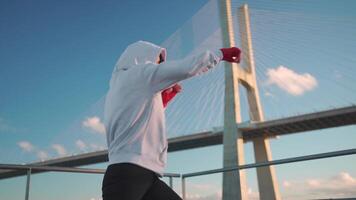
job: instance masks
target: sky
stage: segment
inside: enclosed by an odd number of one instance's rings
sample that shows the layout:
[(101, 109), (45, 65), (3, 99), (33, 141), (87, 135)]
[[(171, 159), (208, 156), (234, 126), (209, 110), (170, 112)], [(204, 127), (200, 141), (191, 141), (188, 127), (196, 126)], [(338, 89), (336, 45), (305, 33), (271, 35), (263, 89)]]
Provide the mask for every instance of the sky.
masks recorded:
[[(127, 45), (138, 40), (146, 40), (154, 43), (167, 45), (171, 42), (177, 42), (181, 47), (170, 46), (167, 58), (175, 57), (174, 53), (209, 42), (196, 36), (214, 34), (216, 13), (196, 15), (208, 1), (204, 0), (188, 1), (42, 1), (10, 1), (2, 0), (0, 7), (0, 163), (27, 163), (91, 151), (106, 149), (105, 134), (100, 111), (114, 64)], [(286, 4), (281, 1), (247, 1), (251, 9), (251, 20), (256, 63), (256, 72), (266, 119), (276, 118), (328, 108), (356, 104), (354, 80), (356, 74), (353, 67), (356, 44), (353, 40), (356, 27), (355, 1), (290, 1)], [(356, 177), (356, 156), (336, 158), (275, 166), (282, 197), (288, 199), (340, 197), (356, 197)], [(221, 109), (220, 85), (211, 83), (210, 89), (203, 85), (210, 80), (222, 81), (218, 69), (208, 75), (183, 83), (185, 94), (177, 98), (169, 111), (168, 118), (181, 118), (175, 129), (189, 132), (206, 126), (197, 120), (203, 121), (205, 111), (213, 114), (212, 104)], [(277, 159), (352, 148), (356, 146), (355, 125), (281, 137), (271, 141), (273, 158)], [(101, 195), (101, 175), (61, 173), (34, 174), (31, 180), (31, 199), (62, 199), (99, 200)], [(214, 169), (222, 167), (222, 145), (169, 153), (168, 158), (167, 172), (186, 173)], [(218, 199), (221, 195), (221, 174), (216, 174), (187, 179), (188, 199)], [(25, 194), (25, 177), (0, 180), (0, 199), (22, 199)], [(189, 107), (197, 98), (192, 93), (216, 97), (197, 105), (196, 117), (188, 120), (183, 115), (195, 107)], [(246, 170), (248, 179), (250, 199), (258, 199), (255, 170)], [(252, 144), (245, 144), (246, 163), (254, 163)], [(174, 180), (176, 192), (181, 193), (180, 181)], [(106, 168), (107, 162), (85, 167)], [(248, 109), (241, 109), (243, 119), (248, 119)], [(247, 103), (242, 93), (242, 107), (247, 108)], [(185, 106), (180, 112), (175, 113), (176, 107)], [(197, 126), (190, 126), (189, 121), (197, 122)], [(191, 52), (185, 50), (183, 55)], [(222, 121), (216, 120), (215, 125)], [(211, 45), (217, 47), (219, 43)]]

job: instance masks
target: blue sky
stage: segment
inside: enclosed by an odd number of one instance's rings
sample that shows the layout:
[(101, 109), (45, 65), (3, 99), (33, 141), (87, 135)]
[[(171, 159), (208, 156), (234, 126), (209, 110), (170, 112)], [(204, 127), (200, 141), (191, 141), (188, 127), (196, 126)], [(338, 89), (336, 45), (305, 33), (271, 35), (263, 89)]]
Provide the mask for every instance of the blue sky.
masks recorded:
[[(105, 148), (105, 135), (101, 132), (100, 119), (95, 118), (108, 87), (108, 83), (113, 66), (117, 58), (127, 45), (138, 40), (147, 40), (160, 45), (181, 26), (195, 24), (189, 19), (208, 2), (204, 0), (188, 1), (140, 1), (0, 1), (0, 137), (0, 163), (20, 163), (38, 161), (39, 157), (48, 158), (101, 149)], [(355, 71), (353, 67), (356, 44), (353, 40), (356, 30), (355, 23), (356, 15), (353, 11), (356, 7), (355, 1), (296, 1), (282, 2), (250, 1), (252, 29), (261, 98), (267, 119), (356, 103), (354, 80)], [(344, 192), (344, 196), (356, 195), (347, 190), (356, 185), (355, 156), (279, 166), (276, 169), (282, 194), (291, 199), (298, 199), (295, 191), (305, 192), (306, 197), (332, 197), (324, 190)], [(355, 126), (311, 132), (283, 137), (270, 142), (274, 159), (351, 148), (355, 148)], [(102, 175), (80, 175), (57, 173), (33, 175), (31, 199), (99, 199)], [(174, 153), (169, 154), (167, 171), (181, 173), (212, 169), (222, 167), (222, 145)], [(215, 199), (221, 184), (220, 174), (189, 179), (188, 185), (191, 199), (204, 199), (200, 196), (214, 195), (209, 199)], [(19, 199), (24, 197), (24, 177), (0, 181), (0, 199)], [(257, 188), (255, 170), (247, 170), (251, 198), (256, 196)], [(254, 162), (252, 154), (252, 145), (248, 143), (246, 147), (246, 163)], [(286, 76), (309, 83), (305, 85), (294, 85)], [(319, 187), (333, 184), (340, 184), (346, 186), (338, 188)], [(248, 118), (247, 109), (242, 110), (244, 120)], [(90, 166), (105, 168), (107, 163)], [(182, 98), (176, 100), (185, 105), (187, 101)], [(316, 190), (307, 190), (302, 184), (310, 186)], [(184, 43), (184, 48), (191, 48), (191, 43)], [(216, 71), (204, 78), (214, 78)], [(180, 181), (174, 181), (178, 192)], [(187, 81), (186, 92), (192, 91)], [(243, 99), (242, 108), (246, 108), (246, 103)], [(83, 187), (81, 191), (75, 190), (78, 186)], [(314, 192), (318, 196), (306, 196)], [(42, 191), (45, 184), (47, 191)], [(182, 104), (176, 103), (172, 107)], [(65, 192), (67, 197), (61, 196)], [(214, 99), (214, 103), (220, 100)]]

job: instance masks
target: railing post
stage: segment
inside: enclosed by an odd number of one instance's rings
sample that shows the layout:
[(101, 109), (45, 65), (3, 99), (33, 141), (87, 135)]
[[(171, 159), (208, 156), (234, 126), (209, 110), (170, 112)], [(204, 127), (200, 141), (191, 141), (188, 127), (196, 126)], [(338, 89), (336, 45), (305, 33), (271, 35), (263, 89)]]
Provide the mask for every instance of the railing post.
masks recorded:
[(173, 179), (171, 175), (169, 178), (169, 185), (173, 190)]
[(30, 185), (31, 171), (33, 169), (29, 168), (27, 171), (27, 178), (26, 187), (25, 200), (29, 200), (29, 195)]
[(186, 177), (182, 176), (182, 199), (185, 200), (186, 200), (185, 184), (185, 178)]

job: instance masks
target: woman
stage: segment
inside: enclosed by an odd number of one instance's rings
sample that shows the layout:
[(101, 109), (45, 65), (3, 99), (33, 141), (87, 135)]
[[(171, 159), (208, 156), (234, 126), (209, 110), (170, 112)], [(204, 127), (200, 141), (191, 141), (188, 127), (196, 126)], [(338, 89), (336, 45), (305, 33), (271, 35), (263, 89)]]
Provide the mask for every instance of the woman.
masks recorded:
[(207, 71), (215, 66), (221, 61), (240, 62), (240, 50), (234, 47), (221, 49), (216, 51), (207, 51), (191, 56), (179, 61), (166, 62), (166, 50), (154, 44), (143, 41), (139, 41), (128, 46), (115, 65), (110, 82), (110, 87), (106, 97), (104, 121), (106, 127), (109, 162), (103, 181), (102, 190), (103, 200), (171, 200), (182, 199), (158, 177), (163, 177), (163, 172), (166, 165), (168, 144), (166, 135), (164, 110), (168, 103), (181, 89), (178, 82)]

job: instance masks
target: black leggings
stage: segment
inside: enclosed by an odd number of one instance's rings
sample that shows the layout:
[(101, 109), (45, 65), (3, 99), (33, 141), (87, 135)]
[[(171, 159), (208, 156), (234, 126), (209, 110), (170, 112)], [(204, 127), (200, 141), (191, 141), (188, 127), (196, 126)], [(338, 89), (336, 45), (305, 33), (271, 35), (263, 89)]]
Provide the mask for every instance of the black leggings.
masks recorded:
[(170, 187), (161, 180), (158, 177), (154, 172), (140, 166), (134, 164), (128, 163), (119, 163), (117, 164), (113, 164), (108, 167), (104, 176), (102, 186), (102, 194), (103, 200), (182, 200), (179, 195), (174, 192)]

